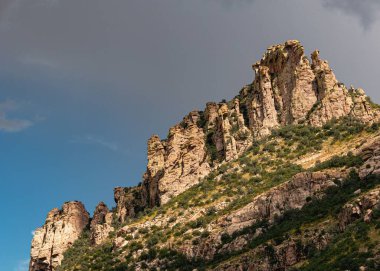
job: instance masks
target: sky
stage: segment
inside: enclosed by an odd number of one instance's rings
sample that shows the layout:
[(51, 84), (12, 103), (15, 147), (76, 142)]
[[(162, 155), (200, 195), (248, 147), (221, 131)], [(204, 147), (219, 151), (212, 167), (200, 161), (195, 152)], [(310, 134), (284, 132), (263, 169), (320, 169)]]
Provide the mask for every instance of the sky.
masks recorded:
[(0, 0), (0, 191), (2, 220), (0, 224), (0, 271), (26, 271), (33, 230), (43, 224), (49, 210), (71, 200), (81, 200), (91, 214), (98, 201), (105, 201), (110, 207), (114, 206), (113, 188), (117, 186), (132, 186), (139, 182), (146, 166), (146, 140), (154, 133), (166, 138), (168, 128), (182, 119), (184, 115), (194, 109), (202, 110), (207, 102), (233, 98), (244, 85), (253, 82), (252, 64), (261, 58), (267, 47), (291, 39), (300, 39), (308, 55), (315, 49), (320, 49), (322, 58), (328, 59), (338, 78), (348, 86), (362, 87), (376, 102), (380, 102), (379, 82), (380, 74), (380, 1), (375, 0), (154, 0)]

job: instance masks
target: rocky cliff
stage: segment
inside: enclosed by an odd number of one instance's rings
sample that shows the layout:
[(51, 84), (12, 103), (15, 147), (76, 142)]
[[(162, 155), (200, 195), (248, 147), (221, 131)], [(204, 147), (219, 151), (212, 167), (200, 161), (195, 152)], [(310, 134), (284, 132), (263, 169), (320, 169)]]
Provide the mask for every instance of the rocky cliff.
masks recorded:
[(63, 258), (63, 254), (74, 242), (81, 234), (89, 222), (89, 215), (82, 203), (78, 202), (66, 202), (60, 210), (56, 208), (51, 210), (48, 214), (45, 223), (42, 227), (35, 230), (31, 250), (31, 258), (29, 270), (30, 271), (53, 270), (60, 265)]
[[(88, 214), (80, 203), (66, 203), (61, 211), (55, 209), (50, 212), (44, 226), (36, 231), (32, 246), (30, 270), (55, 270), (62, 260), (63, 254), (79, 236), (86, 226), (90, 229), (92, 245), (101, 246), (112, 231), (116, 233), (113, 250), (124, 249), (131, 244), (130, 239), (139, 239), (146, 228), (163, 227), (162, 231), (202, 218), (207, 213), (226, 213), (213, 221), (209, 221), (209, 227), (198, 234), (206, 237), (199, 241), (189, 238), (181, 244), (175, 244), (175, 239), (186, 231), (180, 232), (162, 244), (190, 258), (199, 258), (211, 260), (217, 255), (239, 249), (259, 233), (235, 239), (230, 245), (223, 244), (223, 234), (230, 236), (261, 221), (265, 221), (270, 224), (289, 210), (301, 209), (313, 198), (321, 198), (326, 190), (337, 186), (336, 182), (349, 176), (349, 168), (332, 169), (326, 168), (320, 171), (297, 173), (330, 159), (335, 155), (345, 155), (351, 150), (365, 161), (356, 170), (361, 178), (379, 173), (379, 156), (378, 135), (372, 136), (380, 119), (380, 109), (367, 97), (362, 89), (348, 88), (337, 80), (327, 61), (321, 59), (317, 50), (312, 53), (310, 60), (305, 54), (304, 49), (298, 41), (291, 40), (282, 44), (269, 47), (260, 61), (252, 65), (255, 76), (253, 83), (246, 86), (230, 101), (208, 102), (203, 111), (192, 111), (179, 123), (170, 128), (167, 138), (161, 139), (155, 134), (148, 140), (147, 153), (148, 162), (141, 184), (135, 187), (118, 187), (114, 189), (115, 209), (111, 212), (103, 202), (98, 205), (90, 223)], [(131, 219), (136, 219), (137, 215), (154, 208), (170, 206), (172, 211), (190, 204), (182, 202), (179, 206), (179, 198), (186, 196), (186, 192), (201, 186), (212, 175), (216, 182), (213, 193), (198, 191), (203, 197), (188, 198), (192, 206), (200, 206), (188, 212), (184, 210), (174, 218), (163, 215), (139, 224), (129, 225)], [(278, 247), (278, 255), (284, 258), (295, 248), (293, 238), (286, 246)], [(339, 138), (332, 129), (337, 129), (351, 141), (335, 146), (333, 151), (327, 143), (335, 144)], [(238, 176), (244, 184), (236, 187), (223, 181), (227, 173), (232, 180)], [(278, 139), (271, 133), (284, 127), (302, 127), (294, 132), (283, 130)], [(127, 255), (134, 258), (141, 256), (143, 247)], [(360, 138), (351, 138), (356, 132), (367, 138), (367, 142), (360, 142)], [(304, 256), (297, 254), (288, 265), (292, 265)], [(166, 262), (153, 261), (150, 266), (165, 266)], [(328, 242), (315, 242), (322, 249)], [(231, 208), (229, 202), (239, 201)], [(290, 167), (291, 174), (282, 172)], [(234, 270), (227, 266), (220, 270)], [(256, 255), (264, 252), (258, 248)], [(128, 226), (117, 229), (119, 224)], [(349, 120), (342, 124), (338, 120)], [(352, 221), (348, 219), (342, 226)], [(256, 195), (256, 190), (263, 192)], [(343, 212), (350, 213), (350, 208)]]
[(91, 240), (92, 244), (97, 245), (101, 244), (108, 236), (110, 232), (111, 232), (115, 229), (112, 225), (113, 219), (113, 213), (109, 211), (108, 207), (106, 206), (104, 202), (100, 202), (97, 206), (95, 210), (90, 224), (91, 236)]
[[(349, 116), (367, 123), (377, 122), (380, 116), (379, 109), (372, 104), (362, 89), (347, 88), (337, 80), (327, 61), (320, 59), (318, 49), (311, 54), (311, 61), (305, 56), (303, 47), (298, 41), (292, 40), (279, 45), (269, 47), (261, 60), (253, 65), (255, 76), (254, 82), (243, 88), (235, 98), (228, 102), (215, 103), (211, 102), (207, 104), (204, 111), (194, 111), (184, 118), (182, 122), (170, 128), (168, 139), (161, 140), (155, 135), (148, 140), (148, 164), (138, 198), (144, 198), (145, 206), (150, 207), (166, 203), (172, 198), (194, 185), (220, 163), (235, 159), (250, 146), (252, 142), (270, 134), (271, 130), (279, 126), (302, 123), (315, 126), (321, 126), (334, 119)], [(123, 201), (116, 201), (118, 205), (131, 205)]]

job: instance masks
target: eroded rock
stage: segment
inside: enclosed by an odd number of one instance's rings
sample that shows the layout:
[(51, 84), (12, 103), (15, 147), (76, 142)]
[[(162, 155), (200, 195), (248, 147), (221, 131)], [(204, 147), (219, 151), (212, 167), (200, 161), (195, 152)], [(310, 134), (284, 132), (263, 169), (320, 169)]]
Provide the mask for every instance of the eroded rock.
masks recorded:
[(370, 222), (372, 217), (373, 211), (376, 209), (380, 209), (380, 187), (372, 190), (364, 194), (357, 198), (352, 202), (345, 204), (338, 218), (339, 222), (339, 226), (341, 230), (345, 229), (347, 225), (351, 224), (354, 220), (362, 219), (366, 222)]
[(113, 215), (109, 210), (105, 203), (104, 202), (100, 202), (97, 206), (95, 210), (90, 224), (91, 236), (91, 240), (94, 245), (99, 245), (110, 235), (108, 234), (115, 229), (112, 227), (112, 223)]
[(78, 238), (89, 223), (89, 215), (84, 206), (81, 202), (73, 201), (64, 204), (61, 210), (57, 208), (51, 210), (48, 214), (44, 225), (36, 230), (32, 241), (30, 267), (29, 268), (30, 271), (46, 271), (55, 270), (60, 265), (63, 258), (63, 254)]
[[(204, 111), (192, 111), (184, 118), (182, 122), (170, 128), (168, 138), (163, 140), (155, 135), (148, 140), (148, 163), (141, 187), (134, 190), (141, 208), (152, 207), (166, 203), (173, 197), (178, 195), (197, 183), (213, 169), (221, 163), (238, 158), (253, 142), (271, 133), (272, 129), (280, 126), (303, 123), (315, 126), (321, 126), (334, 119), (350, 116), (365, 123), (370, 123), (380, 120), (379, 108), (373, 106), (362, 89), (348, 89), (337, 80), (327, 61), (320, 59), (318, 49), (311, 54), (311, 63), (305, 55), (303, 46), (297, 40), (290, 40), (285, 43), (269, 47), (260, 61), (254, 64), (255, 78), (252, 84), (245, 86), (235, 98), (230, 101), (223, 101), (219, 103), (208, 102)], [(124, 206), (136, 206), (136, 197), (129, 197), (135, 203), (125, 204), (117, 212), (123, 212), (122, 216), (135, 216), (135, 212)]]

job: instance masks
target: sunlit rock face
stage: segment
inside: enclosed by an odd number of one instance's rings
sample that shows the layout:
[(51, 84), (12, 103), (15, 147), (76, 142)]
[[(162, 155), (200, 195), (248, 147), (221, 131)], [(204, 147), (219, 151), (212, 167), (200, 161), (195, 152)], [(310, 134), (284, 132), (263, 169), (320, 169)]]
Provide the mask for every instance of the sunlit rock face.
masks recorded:
[(270, 130), (277, 126), (295, 123), (299, 123), (305, 120), (307, 114), (317, 101), (317, 91), (315, 83), (315, 75), (308, 60), (305, 56), (303, 46), (297, 41), (288, 41), (284, 44), (278, 45), (268, 48), (262, 59), (253, 66), (256, 76), (247, 102), (249, 115), (250, 127), (257, 136), (261, 136), (269, 134)]
[(90, 224), (91, 236), (91, 240), (94, 245), (98, 245), (102, 243), (108, 236), (110, 232), (114, 230), (112, 226), (113, 214), (114, 213), (110, 212), (108, 208), (104, 202), (100, 202), (97, 206), (95, 210)]
[[(269, 47), (260, 61), (252, 65), (255, 77), (252, 83), (242, 88), (238, 95), (229, 101), (213, 102), (207, 103), (203, 111), (193, 110), (178, 123), (170, 128), (167, 137), (163, 139), (154, 134), (147, 142), (147, 167), (140, 184), (134, 187), (115, 187), (114, 192), (116, 207), (111, 213), (105, 204), (101, 203), (97, 206), (90, 226), (92, 245), (98, 245), (105, 241), (113, 229), (113, 222), (123, 224), (146, 209), (165, 204), (199, 182), (212, 171), (224, 163), (234, 161), (255, 142), (270, 134), (273, 129), (284, 125), (300, 124), (322, 126), (332, 120), (347, 117), (366, 123), (378, 122), (380, 118), (379, 107), (373, 104), (362, 89), (348, 88), (337, 79), (327, 61), (321, 59), (317, 49), (312, 53), (310, 59), (305, 55), (303, 46), (297, 40), (290, 40), (282, 44)], [(280, 214), (288, 208), (299, 208), (305, 204), (305, 199), (312, 193), (324, 190), (333, 185), (332, 179), (341, 177), (342, 172), (321, 172), (310, 174), (303, 173), (294, 177), (290, 183), (279, 186), (254, 199), (252, 203), (226, 217), (224, 221), (219, 221), (228, 232), (232, 233), (244, 226), (253, 224), (258, 218), (273, 220), (272, 214)], [(71, 246), (89, 223), (89, 215), (80, 202), (69, 202), (64, 205), (62, 210), (54, 209), (49, 213), (44, 226), (36, 230), (32, 243), (30, 271), (45, 270), (53, 270), (61, 263), (64, 251)], [(364, 144), (359, 153), (365, 162), (358, 172), (361, 178), (380, 172), (380, 154), (378, 140)], [(214, 246), (220, 241), (220, 231), (211, 242), (192, 248), (185, 248), (183, 252), (190, 256), (209, 258), (217, 252)], [(292, 251), (292, 244), (283, 248), (289, 259), (295, 259), (296, 255)], [(347, 208), (347, 217), (355, 209)], [(231, 245), (239, 247), (241, 243)]]
[(42, 227), (37, 229), (34, 233), (34, 237), (32, 241), (30, 266), (28, 271), (36, 271), (55, 270), (60, 265), (63, 258), (63, 254), (78, 238), (89, 223), (90, 216), (81, 202), (73, 201), (64, 204), (61, 210), (55, 208), (48, 213), (45, 223)]
[(269, 47), (261, 60), (254, 64), (255, 78), (253, 83), (243, 88), (237, 96), (230, 101), (214, 102), (207, 103), (205, 111), (193, 111), (178, 124), (170, 128), (168, 138), (161, 141), (158, 136), (153, 136), (148, 142), (148, 164), (143, 183), (143, 197), (150, 207), (168, 202), (172, 197), (176, 196), (195, 184), (203, 177), (209, 173), (211, 169), (221, 163), (235, 159), (251, 145), (253, 141), (270, 134), (271, 130), (279, 126), (302, 123), (317, 126), (321, 126), (334, 119), (349, 116), (367, 123), (378, 121), (380, 116), (378, 109), (373, 107), (362, 89), (348, 89), (337, 80), (327, 61), (320, 59), (318, 49), (311, 54), (311, 61), (305, 56), (303, 46), (297, 40), (290, 40), (285, 43)]

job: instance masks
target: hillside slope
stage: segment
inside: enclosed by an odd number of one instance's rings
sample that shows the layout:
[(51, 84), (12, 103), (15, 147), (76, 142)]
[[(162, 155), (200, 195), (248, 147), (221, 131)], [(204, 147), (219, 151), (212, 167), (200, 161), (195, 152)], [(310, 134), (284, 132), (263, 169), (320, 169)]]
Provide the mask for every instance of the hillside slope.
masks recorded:
[(204, 111), (193, 111), (178, 124), (171, 128), (167, 139), (163, 140), (153, 135), (148, 142), (148, 165), (140, 186), (128, 188), (119, 187), (114, 190), (116, 206), (111, 212), (104, 203), (100, 203), (91, 219), (80, 202), (66, 202), (62, 210), (55, 209), (50, 212), (44, 226), (37, 230), (32, 243), (30, 271), (45, 270), (275, 270), (362, 270), (378, 270), (380, 265), (379, 238), (380, 180), (377, 176), (380, 166), (380, 133), (379, 128), (380, 108), (367, 97), (362, 89), (348, 89), (336, 79), (327, 62), (319, 58), (319, 51), (314, 51), (309, 62), (299, 41), (288, 41), (284, 44), (269, 47), (260, 62), (253, 65), (255, 76), (254, 82), (243, 88), (233, 100), (219, 103), (208, 103)]

